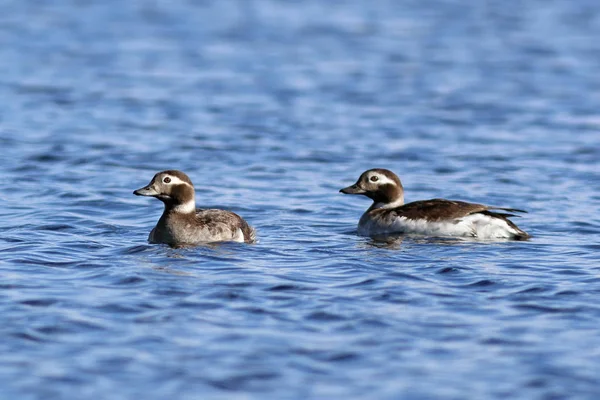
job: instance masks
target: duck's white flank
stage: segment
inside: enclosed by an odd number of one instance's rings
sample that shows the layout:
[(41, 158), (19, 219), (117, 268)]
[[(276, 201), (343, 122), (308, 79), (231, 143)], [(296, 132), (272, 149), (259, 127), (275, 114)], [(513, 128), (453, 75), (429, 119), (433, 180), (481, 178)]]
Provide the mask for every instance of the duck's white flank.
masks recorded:
[(442, 221), (428, 221), (424, 219), (409, 219), (405, 217), (399, 217), (395, 219), (390, 223), (382, 223), (383, 221), (376, 219), (372, 219), (366, 214), (361, 218), (358, 228), (358, 233), (365, 236), (378, 235), (392, 233), (416, 234), (430, 236), (476, 237), (482, 239), (508, 239), (521, 233), (511, 227), (504, 219), (491, 217), (485, 214), (475, 213), (459, 219)]
[(233, 238), (233, 241), (240, 242), (244, 242), (244, 235), (242, 230), (238, 228)]

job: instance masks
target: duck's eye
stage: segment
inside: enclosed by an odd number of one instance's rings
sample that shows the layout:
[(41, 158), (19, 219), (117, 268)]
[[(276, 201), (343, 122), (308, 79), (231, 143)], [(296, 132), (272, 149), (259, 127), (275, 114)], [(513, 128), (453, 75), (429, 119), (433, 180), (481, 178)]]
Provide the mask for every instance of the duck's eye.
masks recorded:
[(168, 184), (169, 183), (171, 182), (171, 178), (169, 177), (165, 177), (163, 180), (163, 182)]
[(370, 179), (371, 182), (377, 182), (379, 178), (377, 177), (379, 176), (372, 176)]

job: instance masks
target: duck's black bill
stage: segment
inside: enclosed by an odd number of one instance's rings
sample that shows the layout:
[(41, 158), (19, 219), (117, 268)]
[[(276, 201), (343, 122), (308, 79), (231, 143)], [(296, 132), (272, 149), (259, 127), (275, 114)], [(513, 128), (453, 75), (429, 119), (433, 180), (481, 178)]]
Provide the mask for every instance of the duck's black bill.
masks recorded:
[(365, 190), (364, 190), (357, 185), (355, 183), (354, 185), (341, 189), (340, 192), (346, 194), (364, 194), (365, 192)]
[(149, 186), (148, 186), (141, 188), (134, 191), (133, 192), (134, 195), (143, 196), (154, 196), (157, 194), (155, 190)]

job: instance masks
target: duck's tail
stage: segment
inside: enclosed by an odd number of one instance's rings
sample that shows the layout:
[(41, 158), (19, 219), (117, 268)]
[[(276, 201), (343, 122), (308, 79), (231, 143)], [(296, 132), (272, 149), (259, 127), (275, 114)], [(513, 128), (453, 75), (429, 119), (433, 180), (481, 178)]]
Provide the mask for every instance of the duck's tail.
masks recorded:
[[(516, 240), (527, 240), (531, 238), (531, 235), (521, 229), (513, 222), (508, 218), (513, 217), (517, 217), (519, 216), (511, 213), (505, 213), (486, 210), (480, 213), (494, 218), (498, 218), (506, 222), (512, 231), (511, 234), (511, 239)], [(515, 209), (511, 209), (494, 207), (493, 209), (506, 211), (511, 212), (526, 212), (526, 211)]]
[(244, 242), (249, 243), (255, 243), (256, 241), (256, 230), (252, 227), (245, 221), (244, 220), (242, 226), (242, 230), (244, 237)]

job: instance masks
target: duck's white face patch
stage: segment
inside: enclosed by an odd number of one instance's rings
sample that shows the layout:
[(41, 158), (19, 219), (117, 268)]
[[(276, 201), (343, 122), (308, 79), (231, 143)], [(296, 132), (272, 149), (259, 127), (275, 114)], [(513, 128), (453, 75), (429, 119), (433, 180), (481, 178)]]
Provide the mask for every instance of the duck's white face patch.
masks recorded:
[(392, 186), (397, 186), (397, 183), (385, 175), (380, 173), (374, 172), (372, 172), (368, 174), (367, 179), (369, 183), (374, 184), (380, 186), (387, 184), (394, 185)]
[(165, 174), (165, 175), (161, 177), (161, 182), (162, 184), (171, 185), (184, 184), (190, 186), (190, 184), (189, 183), (184, 181), (177, 177), (172, 175)]

